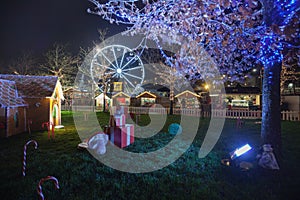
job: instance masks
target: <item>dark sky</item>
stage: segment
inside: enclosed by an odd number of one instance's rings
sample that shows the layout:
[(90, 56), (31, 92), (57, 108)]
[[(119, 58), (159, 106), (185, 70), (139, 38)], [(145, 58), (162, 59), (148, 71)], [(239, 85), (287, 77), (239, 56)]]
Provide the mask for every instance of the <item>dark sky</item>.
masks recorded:
[(63, 44), (67, 43), (73, 52), (78, 52), (80, 46), (85, 47), (92, 46), (93, 42), (98, 40), (98, 29), (109, 27), (109, 35), (115, 34), (124, 30), (124, 27), (116, 27), (101, 19), (101, 17), (87, 13), (87, 8), (93, 8), (93, 5), (87, 0), (6, 0), (2, 0), (0, 6), (0, 64), (5, 63), (26, 51), (30, 51), (39, 57), (43, 54), (56, 42)]

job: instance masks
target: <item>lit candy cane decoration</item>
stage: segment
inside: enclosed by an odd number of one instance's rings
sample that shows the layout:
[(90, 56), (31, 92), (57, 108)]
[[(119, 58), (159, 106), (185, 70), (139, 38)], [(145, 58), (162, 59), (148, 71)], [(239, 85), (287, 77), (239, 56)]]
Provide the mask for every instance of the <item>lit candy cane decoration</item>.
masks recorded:
[(49, 180), (55, 181), (54, 182), (55, 188), (58, 189), (59, 189), (59, 185), (58, 181), (55, 177), (51, 176), (47, 176), (47, 177), (41, 179), (38, 184), (37, 191), (38, 194), (40, 198), (40, 200), (44, 200), (44, 196), (42, 192), (42, 188), (41, 185), (44, 181)]
[(48, 131), (48, 139), (50, 139), (50, 127), (53, 127), (51, 128), (52, 132), (52, 138), (55, 139), (54, 126), (53, 122), (45, 122), (43, 123), (42, 124), (42, 128), (44, 128), (46, 124), (46, 126)]
[(35, 147), (36, 150), (38, 146), (38, 145), (36, 141), (35, 140), (31, 140), (29, 141), (24, 145), (24, 149), (23, 154), (24, 154), (23, 161), (23, 168), (22, 173), (24, 177), (26, 174), (25, 172), (26, 168), (26, 155), (27, 147), (30, 143), (34, 143)]

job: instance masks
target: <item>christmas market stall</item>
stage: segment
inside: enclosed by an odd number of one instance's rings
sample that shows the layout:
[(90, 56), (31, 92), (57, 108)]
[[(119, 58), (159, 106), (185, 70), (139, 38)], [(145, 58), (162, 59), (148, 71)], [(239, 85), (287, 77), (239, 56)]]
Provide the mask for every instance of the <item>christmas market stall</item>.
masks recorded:
[(197, 94), (188, 90), (186, 90), (176, 95), (175, 97), (178, 103), (177, 105), (181, 107), (182, 108), (199, 108), (200, 102), (200, 96)]

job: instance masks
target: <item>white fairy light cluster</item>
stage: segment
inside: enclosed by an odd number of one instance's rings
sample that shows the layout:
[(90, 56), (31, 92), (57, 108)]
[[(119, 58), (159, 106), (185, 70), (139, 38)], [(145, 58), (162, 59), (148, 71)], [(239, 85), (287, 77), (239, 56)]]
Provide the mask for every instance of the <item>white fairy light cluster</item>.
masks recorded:
[[(129, 25), (126, 34), (134, 35), (137, 34), (144, 34), (145, 38), (153, 40), (161, 51), (162, 56), (166, 59), (166, 64), (185, 74), (189, 74), (191, 78), (199, 78), (205, 71), (205, 76), (210, 76), (209, 71), (212, 66), (205, 61), (200, 59), (203, 52), (199, 52), (199, 48), (192, 46), (195, 44), (204, 49), (217, 64), (222, 74), (224, 74), (223, 79), (233, 81), (242, 79), (247, 71), (254, 67), (260, 62), (264, 65), (268, 63), (276, 62), (281, 59), (280, 52), (285, 48), (295, 48), (295, 44), (299, 39), (299, 9), (296, 1), (279, 0), (275, 1), (277, 7), (283, 10), (276, 17), (280, 19), (282, 23), (276, 25), (268, 26), (265, 22), (266, 13), (269, 12), (266, 1), (250, 0), (165, 0), (156, 1), (118, 0), (113, 0), (102, 3), (104, 1), (89, 0), (95, 7), (87, 11), (100, 16), (112, 23)], [(164, 52), (162, 46), (166, 43), (179, 45), (181, 47), (175, 55), (169, 56)], [(259, 55), (262, 59), (256, 59)], [(271, 30), (272, 35), (267, 33)]]

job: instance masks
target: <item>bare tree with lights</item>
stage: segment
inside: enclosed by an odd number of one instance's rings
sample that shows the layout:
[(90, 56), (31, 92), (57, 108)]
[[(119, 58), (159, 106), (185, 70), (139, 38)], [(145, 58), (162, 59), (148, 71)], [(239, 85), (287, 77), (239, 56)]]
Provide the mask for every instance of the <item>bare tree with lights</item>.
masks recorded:
[(156, 79), (157, 82), (159, 79), (159, 84), (166, 86), (170, 89), (169, 97), (170, 103), (170, 113), (172, 116), (173, 112), (173, 108), (174, 102), (175, 91), (182, 91), (185, 89), (183, 88), (188, 88), (189, 84), (189, 83), (184, 76), (177, 71), (176, 72), (176, 68), (172, 68), (167, 66), (163, 63), (161, 62), (160, 64), (156, 64), (152, 65), (154, 73), (155, 73), (157, 79), (158, 76), (158, 80)]
[(67, 86), (72, 85), (73, 82), (77, 72), (77, 68), (79, 60), (78, 56), (72, 56), (67, 50), (65, 45), (54, 43), (53, 48), (48, 51), (45, 56), (45, 61), (46, 62), (41, 65), (41, 71), (46, 74), (49, 75), (53, 75), (58, 77), (62, 85), (62, 86), (66, 87)]
[[(284, 0), (206, 0), (202, 1), (196, 0), (168, 0), (160, 1), (112, 0), (105, 3), (101, 1), (89, 0), (95, 7), (87, 11), (100, 16), (112, 23), (129, 25), (126, 33), (133, 35), (142, 33), (146, 38), (154, 41), (166, 60), (166, 64), (180, 72), (188, 74), (190, 78), (205, 78), (215, 76), (209, 72), (211, 65), (199, 64), (198, 59), (199, 52), (193, 52), (195, 42), (205, 50), (214, 60), (218, 67), (221, 74), (225, 75), (222, 80), (240, 81), (257, 64), (262, 64), (264, 68), (264, 76), (262, 89), (263, 93), (262, 120), (261, 135), (264, 143), (270, 143), (278, 150), (281, 145), (280, 104), (280, 74), (283, 54), (288, 50), (299, 48), (299, 16), (300, 2), (293, 0), (288, 1)], [(180, 48), (175, 57), (168, 56), (161, 47), (165, 43), (179, 44)]]

